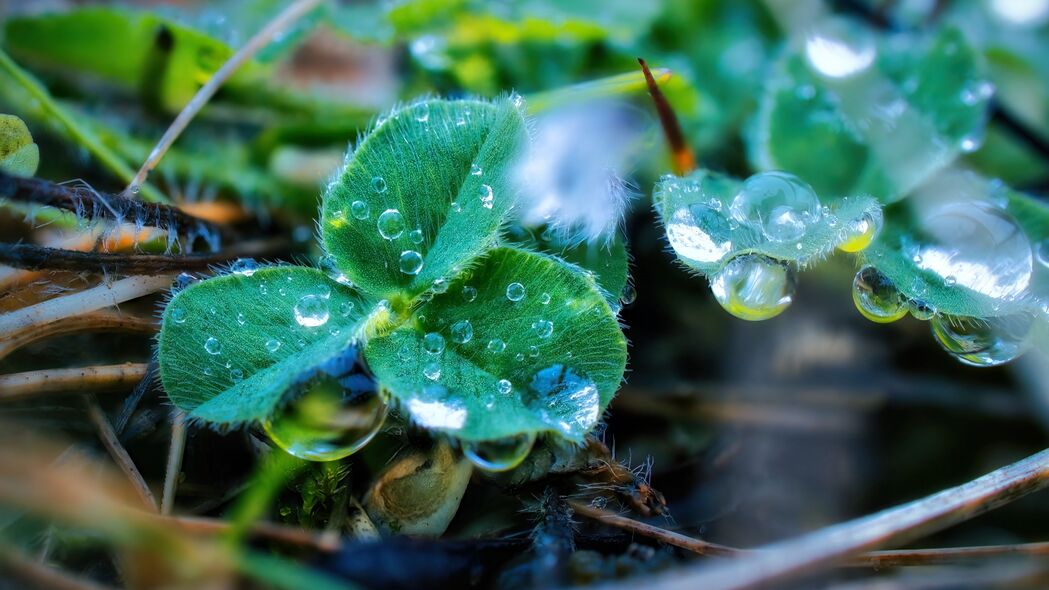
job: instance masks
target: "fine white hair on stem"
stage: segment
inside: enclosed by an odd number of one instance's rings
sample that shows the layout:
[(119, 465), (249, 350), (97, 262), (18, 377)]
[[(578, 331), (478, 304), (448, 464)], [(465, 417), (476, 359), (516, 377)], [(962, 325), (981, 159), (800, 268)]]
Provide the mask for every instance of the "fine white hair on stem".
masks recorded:
[(528, 156), (519, 164), (517, 171), (518, 181), (521, 186), (521, 222), (529, 226), (546, 225), (568, 243), (607, 241), (613, 237), (636, 190), (623, 177), (643, 141), (643, 116), (622, 102), (602, 101), (573, 105), (550, 111), (534, 119), (533, 144)]

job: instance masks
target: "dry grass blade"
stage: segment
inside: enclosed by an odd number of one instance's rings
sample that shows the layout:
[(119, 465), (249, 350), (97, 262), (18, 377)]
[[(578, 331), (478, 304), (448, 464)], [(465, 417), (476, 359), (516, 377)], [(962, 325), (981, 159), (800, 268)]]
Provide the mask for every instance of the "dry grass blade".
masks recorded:
[(111, 456), (130, 481), (143, 503), (154, 512), (158, 511), (156, 499), (126, 450), (120, 442), (112, 426), (93, 396), (87, 400), (86, 404), (89, 418), (96, 428), (99, 438)]
[(178, 478), (181, 468), (187, 433), (186, 416), (181, 410), (173, 409), (171, 415), (171, 439), (161, 505), (161, 514), (167, 515), (171, 513), (173, 506), (178, 482)]
[(47, 338), (60, 335), (89, 331), (114, 331), (144, 334), (153, 334), (158, 328), (156, 320), (122, 313), (114, 310), (102, 310), (94, 312), (78, 315), (19, 332), (0, 344), (0, 359), (29, 344)]
[(13, 580), (19, 580), (34, 588), (47, 588), (53, 590), (110, 590), (112, 586), (104, 586), (46, 566), (23, 554), (15, 548), (7, 545), (0, 545), (0, 569)]
[(700, 555), (714, 555), (721, 556), (739, 553), (739, 549), (700, 540), (616, 514), (607, 510), (597, 508), (578, 501), (567, 502), (575, 513), (605, 524), (651, 538), (667, 544), (688, 550)]
[(79, 251), (45, 247), (28, 244), (10, 244), (0, 243), (0, 263), (23, 269), (34, 270), (44, 269), (55, 270), (101, 272), (124, 274), (150, 274), (185, 271), (200, 271), (246, 256), (258, 256), (286, 245), (282, 239), (240, 243), (234, 248), (221, 252), (214, 253), (175, 255), (153, 254), (134, 254)]
[(0, 376), (0, 402), (26, 399), (48, 394), (85, 392), (99, 390), (122, 390), (134, 387), (146, 375), (148, 366), (144, 363), (125, 363), (123, 364), (61, 369), (49, 369), (4, 375)]

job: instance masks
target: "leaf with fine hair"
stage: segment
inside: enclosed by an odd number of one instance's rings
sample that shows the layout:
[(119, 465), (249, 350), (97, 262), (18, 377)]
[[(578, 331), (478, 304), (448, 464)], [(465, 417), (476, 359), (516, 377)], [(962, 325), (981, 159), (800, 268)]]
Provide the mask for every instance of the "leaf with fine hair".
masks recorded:
[(39, 147), (35, 143), (25, 123), (18, 117), (11, 115), (0, 114), (0, 170), (14, 175), (29, 177), (34, 175), (39, 164)]

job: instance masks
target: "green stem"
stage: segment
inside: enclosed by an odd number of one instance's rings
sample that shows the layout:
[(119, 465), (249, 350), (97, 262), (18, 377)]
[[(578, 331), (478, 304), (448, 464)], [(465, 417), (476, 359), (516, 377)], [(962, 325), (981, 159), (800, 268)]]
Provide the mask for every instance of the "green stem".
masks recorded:
[[(647, 89), (646, 77), (640, 72), (629, 72), (541, 92), (526, 96), (526, 105), (529, 113), (536, 114), (554, 107), (582, 101), (641, 92)], [(657, 82), (664, 82), (670, 78), (671, 73), (669, 69), (658, 68), (651, 72)]]
[[(14, 81), (39, 102), (41, 110), (59, 124), (66, 134), (71, 140), (87, 149), (103, 166), (124, 182), (129, 182), (135, 177), (135, 171), (131, 169), (123, 159), (104, 144), (90, 131), (79, 125), (71, 115), (55, 101), (46, 88), (30, 74), (22, 68), (4, 51), (0, 49), (0, 70), (8, 74)], [(169, 199), (152, 185), (142, 185), (140, 194), (144, 201), (170, 203)]]

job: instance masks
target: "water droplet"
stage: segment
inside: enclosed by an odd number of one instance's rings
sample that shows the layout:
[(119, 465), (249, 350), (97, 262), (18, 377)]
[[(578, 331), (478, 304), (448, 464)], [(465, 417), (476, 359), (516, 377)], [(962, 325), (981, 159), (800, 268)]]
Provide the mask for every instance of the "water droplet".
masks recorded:
[(441, 375), (441, 366), (437, 361), (433, 361), (426, 364), (423, 368), (423, 373), (425, 377), (431, 380), (435, 381), (439, 379)]
[(242, 313), (238, 313), (236, 317), (236, 320), (239, 325), (243, 326), (246, 322), (246, 318), (244, 314)]
[(384, 239), (391, 240), (395, 239), (401, 236), (405, 229), (405, 222), (401, 213), (395, 209), (388, 209), (379, 215), (377, 222), (377, 227), (380, 234)]
[(402, 362), (406, 362), (410, 360), (413, 356), (412, 352), (412, 348), (409, 346), (408, 342), (404, 342), (398, 351), (397, 356)]
[(524, 353), (517, 353), (515, 356), (515, 360), (519, 362), (525, 361), (525, 357)]
[(467, 302), (471, 302), (475, 300), (477, 296), (477, 289), (468, 285), (463, 286), (461, 293), (463, 300)]
[(170, 314), (171, 319), (177, 324), (181, 324), (185, 322), (187, 318), (187, 313), (185, 309), (181, 308), (172, 308)]
[(793, 269), (765, 257), (754, 255), (745, 255), (734, 258), (720, 271), (711, 278), (711, 289), (717, 300), (726, 311), (739, 318), (752, 321), (769, 319), (781, 313), (791, 303), (795, 287), (795, 275)]
[(464, 344), (470, 341), (473, 336), (473, 327), (469, 320), (461, 320), (454, 323), (451, 327), (451, 335), (453, 342), (460, 344)]
[(497, 383), (497, 389), (500, 394), (507, 395), (511, 392), (513, 388), (512, 384), (509, 380), (505, 379), (500, 379)]
[(873, 209), (848, 224), (845, 235), (845, 240), (837, 248), (844, 252), (854, 253), (866, 249), (878, 235), (882, 226), (882, 214), (880, 209)]
[(402, 252), (399, 258), (399, 267), (401, 272), (410, 275), (416, 275), (420, 272), (424, 265), (423, 258), (420, 253), (413, 250), (408, 250)]
[(504, 351), (506, 347), (505, 341), (497, 338), (489, 340), (487, 345), (487, 349), (491, 352), (496, 353), (500, 353)]
[(483, 175), (483, 169), (475, 163), (471, 165), (470, 174), (474, 176), (479, 176)]
[(230, 378), (234, 383), (238, 383), (244, 379), (244, 375), (242, 370), (238, 368), (230, 369)]
[(548, 305), (551, 301), (551, 297), (549, 293), (544, 292), (540, 295), (539, 300), (542, 305)]
[(483, 470), (491, 472), (501, 472), (510, 470), (521, 464), (530, 452), (536, 439), (535, 433), (525, 433), (519, 435), (493, 440), (476, 442), (472, 441), (464, 443), (463, 450), (464, 456), (477, 467)]
[(479, 189), (479, 196), (482, 206), (487, 209), (492, 209), (494, 202), (494, 193), (492, 187), (487, 184), (482, 184)]
[(177, 293), (183, 290), (192, 284), (198, 281), (197, 277), (188, 273), (180, 273), (173, 282), (172, 289), (172, 293)]
[(220, 342), (214, 337), (208, 337), (204, 344), (204, 348), (207, 353), (211, 355), (217, 355), (221, 353), (222, 347)]
[(533, 345), (532, 345), (528, 348), (529, 352), (529, 356), (533, 358), (538, 357), (539, 353), (539, 350), (537, 346)]
[(552, 321), (541, 319), (534, 322), (531, 327), (538, 337), (543, 339), (548, 338), (552, 335), (554, 327)]
[(260, 294), (265, 295), (269, 294), (268, 293), (268, 285), (265, 283), (260, 283), (259, 286), (259, 290)]
[(430, 332), (424, 335), (423, 341), (424, 347), (427, 353), (435, 355), (443, 352), (446, 346), (444, 337), (435, 332)]
[(1025, 315), (1018, 315), (985, 319), (977, 319), (940, 315), (930, 320), (930, 327), (935, 338), (942, 347), (964, 364), (983, 367), (1000, 365), (1018, 357), (1027, 349), (1032, 325), (1032, 317)]
[(411, 231), (410, 230), (408, 237), (411, 242), (415, 244), (421, 244), (424, 240), (424, 235), (421, 229), (416, 229)]
[(898, 320), (904, 316), (908, 310), (907, 301), (890, 280), (873, 266), (866, 266), (856, 274), (853, 284), (853, 302), (862, 315), (872, 321), (879, 323), (886, 323)]
[(230, 269), (231, 273), (243, 276), (250, 277), (256, 272), (259, 267), (258, 263), (253, 258), (239, 258), (231, 264)]
[(339, 305), (339, 313), (341, 317), (348, 317), (352, 312), (355, 306), (354, 302), (344, 302)]
[(1027, 295), (1033, 272), (1032, 247), (1022, 229), (1013, 217), (1002, 209), (988, 202), (967, 200), (948, 203), (935, 208), (921, 219), (923, 233), (926, 237), (923, 241), (905, 244), (906, 248), (913, 251), (912, 259), (919, 268), (933, 273), (943, 279), (953, 276), (957, 285), (995, 299), (1014, 300)]
[(270, 338), (265, 344), (266, 350), (270, 353), (274, 353), (281, 348), (282, 344), (280, 340), (274, 338)]
[(370, 215), (370, 207), (366, 202), (359, 200), (354, 200), (351, 205), (351, 213), (353, 217), (359, 220), (366, 220)]
[(456, 201), (452, 201), (450, 204), (450, 207), (454, 213), (460, 213), (462, 209), (461, 210), (461, 205)]
[(313, 294), (301, 297), (296, 304), (293, 309), (296, 322), (301, 326), (306, 327), (316, 327), (325, 324), (329, 318), (329, 311), (327, 301), (323, 298)]
[(760, 229), (768, 240), (778, 242), (794, 242), (800, 240), (808, 230), (809, 225), (819, 220), (823, 214), (820, 203), (813, 189), (797, 176), (776, 171), (756, 174), (744, 181), (739, 192), (734, 198), (730, 207), (730, 214), (737, 222), (750, 224)]
[(522, 397), (527, 404), (551, 427), (570, 437), (580, 437), (591, 429), (597, 422), (600, 416), (600, 396), (596, 384), (586, 376), (564, 365), (554, 364), (535, 373)]
[(521, 300), (525, 297), (526, 291), (525, 287), (520, 282), (511, 282), (506, 289), (506, 296), (509, 301), (516, 302)]
[(434, 292), (439, 294), (447, 292), (449, 285), (447, 281), (443, 278), (436, 278), (432, 283), (432, 287), (431, 287)]
[(928, 321), (936, 317), (938, 311), (935, 306), (923, 300), (917, 299), (913, 299), (908, 302), (910, 314), (915, 318), (924, 321)]
[(805, 55), (810, 66), (820, 74), (833, 78), (843, 78), (855, 75), (867, 69), (874, 63), (877, 53), (873, 36), (863, 28), (853, 25), (847, 21), (836, 19), (828, 19), (817, 26), (807, 37), (805, 43)]
[(635, 288), (630, 284), (625, 285), (620, 297), (620, 302), (624, 305), (629, 305), (633, 304), (636, 300), (637, 294)]
[(372, 184), (373, 190), (377, 193), (383, 193), (387, 191), (387, 183), (385, 179), (381, 176), (377, 176), (372, 178)]
[(686, 207), (681, 207), (674, 211), (667, 224), (666, 233), (668, 240), (677, 254), (685, 259), (703, 263), (717, 262), (732, 250), (730, 237), (732, 230), (723, 215), (708, 204), (699, 203)]
[(332, 367), (334, 372), (320, 371), (312, 378), (297, 387), (301, 393), (290, 405), (273, 417), (263, 422), (263, 429), (275, 444), (293, 456), (310, 461), (331, 461), (344, 458), (364, 447), (382, 427), (387, 414), (387, 406), (378, 392), (373, 381), (358, 364), (341, 361)]

